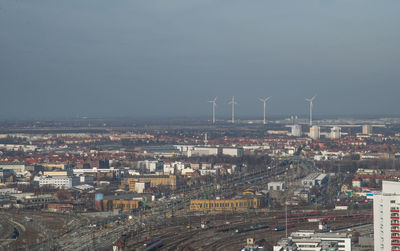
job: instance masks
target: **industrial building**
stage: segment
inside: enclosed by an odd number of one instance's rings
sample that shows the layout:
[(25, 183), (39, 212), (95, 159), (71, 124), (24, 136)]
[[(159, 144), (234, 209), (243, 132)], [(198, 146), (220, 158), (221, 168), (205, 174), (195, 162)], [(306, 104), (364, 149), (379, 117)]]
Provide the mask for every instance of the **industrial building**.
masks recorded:
[(255, 197), (251, 198), (247, 198), (227, 199), (202, 200), (190, 200), (190, 211), (213, 211), (236, 210), (241, 210), (254, 209), (263, 208), (267, 206), (267, 200), (262, 197)]
[(128, 194), (116, 195), (104, 196), (100, 194), (101, 196), (97, 196), (98, 194), (96, 196), (96, 202), (95, 206), (97, 210), (102, 211), (118, 210), (121, 211), (132, 211), (139, 208), (141, 206), (144, 199), (141, 197), (135, 194)]
[(189, 149), (187, 152), (187, 156), (189, 157), (196, 156), (214, 156), (221, 155), (222, 153), (222, 149), (218, 147), (194, 147), (193, 149)]
[(230, 147), (232, 148), (224, 147), (222, 150), (222, 154), (225, 155), (231, 156), (234, 157), (242, 157), (244, 153), (244, 152), (243, 148), (236, 148)]
[(144, 183), (149, 182), (151, 187), (163, 186), (167, 186), (171, 188), (172, 189), (176, 189), (179, 185), (179, 180), (178, 180), (176, 175), (134, 175), (136, 176), (132, 176), (125, 178), (124, 177), (121, 181), (121, 185), (127, 185), (131, 187), (134, 187), (133, 183), (142, 182)]
[(267, 186), (268, 186), (268, 190), (273, 191), (284, 191), (286, 189), (286, 185), (285, 182), (278, 181), (280, 182), (269, 182)]
[(282, 238), (273, 248), (273, 251), (285, 251), (290, 250), (295, 251), (299, 250), (316, 251), (352, 251), (351, 239), (351, 235), (347, 233), (331, 232), (323, 232), (319, 233), (311, 230), (304, 230), (291, 233), (290, 237), (286, 238)]

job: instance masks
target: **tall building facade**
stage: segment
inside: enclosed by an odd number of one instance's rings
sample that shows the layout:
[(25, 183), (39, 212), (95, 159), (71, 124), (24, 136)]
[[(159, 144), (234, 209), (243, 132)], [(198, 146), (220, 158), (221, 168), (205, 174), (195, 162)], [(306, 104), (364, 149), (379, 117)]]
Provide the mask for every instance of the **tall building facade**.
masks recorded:
[(362, 134), (366, 134), (368, 135), (372, 134), (372, 126), (370, 125), (363, 125), (362, 128)]
[(330, 134), (331, 139), (339, 139), (341, 136), (341, 128), (337, 126), (335, 126), (331, 128), (331, 134), (330, 132), (331, 136)]
[(320, 127), (318, 126), (312, 126), (311, 128), (310, 126), (310, 130), (309, 137), (315, 140), (316, 140), (320, 138)]
[(296, 137), (300, 137), (302, 134), (302, 126), (298, 124), (294, 125), (292, 125), (291, 130), (291, 132), (292, 136)]
[(382, 186), (382, 192), (374, 195), (373, 209), (374, 213), (374, 251), (400, 250), (400, 182), (383, 181)]

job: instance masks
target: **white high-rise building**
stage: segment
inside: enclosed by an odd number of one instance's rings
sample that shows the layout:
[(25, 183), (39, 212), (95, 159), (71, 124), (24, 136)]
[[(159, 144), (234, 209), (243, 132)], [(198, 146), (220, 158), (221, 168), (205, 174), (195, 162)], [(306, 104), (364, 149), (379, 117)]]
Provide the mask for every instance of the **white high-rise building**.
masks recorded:
[(341, 128), (337, 126), (335, 126), (331, 128), (331, 132), (330, 135), (331, 139), (337, 139), (341, 137)]
[(318, 126), (312, 126), (310, 129), (309, 137), (315, 140), (319, 139), (320, 137), (320, 127)]
[(302, 134), (302, 126), (298, 124), (294, 125), (292, 125), (291, 128), (291, 132), (292, 136), (296, 137), (300, 137)]
[(374, 215), (374, 251), (400, 250), (400, 182), (382, 181), (382, 192), (374, 195), (373, 207)]

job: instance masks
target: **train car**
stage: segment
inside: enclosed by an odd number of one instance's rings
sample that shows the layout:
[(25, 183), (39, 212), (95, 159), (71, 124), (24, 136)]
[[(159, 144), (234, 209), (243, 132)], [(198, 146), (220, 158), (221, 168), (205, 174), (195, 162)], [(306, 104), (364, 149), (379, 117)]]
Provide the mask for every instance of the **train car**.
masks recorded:
[(124, 250), (126, 248), (127, 236), (128, 235), (123, 235), (115, 242), (114, 242), (113, 246), (113, 250), (117, 251), (120, 250)]
[(281, 219), (286, 217), (287, 216), (289, 218), (301, 217), (310, 216), (314, 216), (319, 215), (322, 213), (320, 212), (308, 212), (306, 213), (292, 213), (285, 215), (287, 214), (279, 214), (274, 217), (277, 219)]
[(161, 246), (162, 248), (163, 244), (162, 240), (158, 237), (157, 237), (153, 239), (144, 243), (144, 247), (143, 251), (153, 251), (158, 250)]
[(264, 229), (270, 227), (266, 224), (258, 224), (260, 225), (256, 225), (242, 228), (238, 228), (234, 231), (237, 233), (240, 233), (252, 231), (262, 229)]
[(217, 232), (228, 232), (234, 230), (236, 231), (237, 229), (234, 227), (230, 227), (226, 228), (218, 229)]
[[(282, 226), (276, 226), (274, 229), (274, 231), (282, 231), (286, 229), (286, 226), (284, 225)], [(290, 228), (292, 228), (296, 226), (293, 224), (288, 224), (287, 226), (288, 230)]]
[(308, 219), (304, 217), (300, 218), (293, 218), (288, 221), (291, 223), (306, 222)]

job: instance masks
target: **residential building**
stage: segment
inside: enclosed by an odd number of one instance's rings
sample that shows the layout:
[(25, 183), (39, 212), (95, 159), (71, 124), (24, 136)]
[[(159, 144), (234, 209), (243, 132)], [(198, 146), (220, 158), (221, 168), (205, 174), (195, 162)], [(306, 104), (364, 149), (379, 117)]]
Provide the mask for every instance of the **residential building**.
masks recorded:
[(138, 167), (140, 168), (144, 168), (148, 170), (153, 173), (159, 171), (163, 170), (163, 165), (164, 165), (163, 161), (157, 160), (147, 160), (143, 161), (139, 161), (138, 163)]
[(14, 173), (14, 171), (9, 169), (4, 169), (0, 168), (0, 181), (1, 183), (5, 183), (5, 182), (10, 180), (10, 177), (12, 180), (12, 176)]
[(341, 136), (341, 128), (337, 126), (335, 126), (331, 128), (330, 137), (332, 139), (339, 139)]
[(309, 137), (315, 140), (319, 139), (320, 137), (320, 127), (318, 126), (312, 126), (310, 129)]
[(53, 176), (55, 177), (49, 176), (38, 176), (33, 179), (38, 182), (40, 187), (47, 185), (62, 189), (68, 189), (72, 188), (72, 187), (80, 184), (80, 178), (78, 177), (58, 176)]
[(2, 168), (4, 170), (12, 170), (16, 173), (23, 173), (25, 171), (26, 167), (27, 166), (23, 163), (16, 163), (2, 162), (4, 163), (0, 163), (0, 168)]
[(298, 124), (294, 125), (292, 125), (291, 128), (291, 135), (295, 137), (300, 137), (302, 134), (302, 126)]
[(374, 251), (385, 250), (400, 250), (400, 182), (384, 181), (382, 183), (382, 192), (374, 194), (373, 204), (374, 220)]
[(362, 134), (368, 135), (372, 134), (372, 126), (370, 125), (363, 125), (362, 128)]

